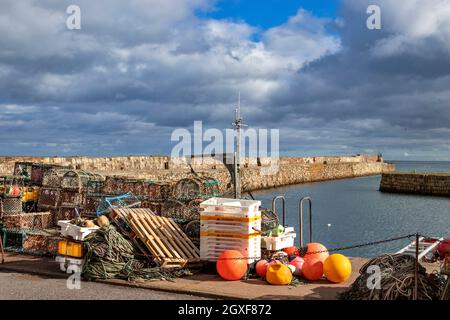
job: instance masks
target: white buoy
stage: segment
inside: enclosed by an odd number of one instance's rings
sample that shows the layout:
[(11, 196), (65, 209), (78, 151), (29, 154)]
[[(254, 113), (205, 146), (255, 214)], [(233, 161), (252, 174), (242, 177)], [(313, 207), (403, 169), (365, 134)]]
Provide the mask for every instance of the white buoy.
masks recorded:
[(331, 227), (331, 224), (327, 224), (328, 227)]

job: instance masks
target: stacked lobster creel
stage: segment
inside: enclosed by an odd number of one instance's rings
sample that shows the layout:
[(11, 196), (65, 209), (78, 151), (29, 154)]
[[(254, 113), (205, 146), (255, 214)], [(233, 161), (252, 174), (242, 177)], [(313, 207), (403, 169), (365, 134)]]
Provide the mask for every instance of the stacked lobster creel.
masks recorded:
[(29, 183), (21, 176), (12, 176), (8, 177), (2, 177), (0, 191), (0, 213), (2, 226), (1, 231), (5, 249), (7, 251), (20, 252), (32, 254), (48, 254), (49, 241), (56, 235), (49, 230), (53, 225), (53, 223), (50, 212), (36, 212), (36, 207), (27, 205), (37, 201), (39, 191), (39, 187), (33, 187), (26, 185)]

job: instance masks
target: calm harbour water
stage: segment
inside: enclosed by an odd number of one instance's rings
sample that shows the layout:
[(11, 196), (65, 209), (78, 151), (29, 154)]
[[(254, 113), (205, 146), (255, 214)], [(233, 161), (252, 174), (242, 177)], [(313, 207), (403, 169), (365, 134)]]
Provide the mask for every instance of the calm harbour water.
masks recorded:
[[(271, 208), (272, 199), (277, 195), (282, 195), (286, 196), (287, 218), (287, 226), (294, 226), (297, 232), (299, 223), (298, 204), (300, 197), (309, 196), (313, 199), (313, 241), (322, 243), (329, 248), (347, 246), (401, 236), (417, 232), (428, 235), (450, 237), (450, 198), (382, 193), (378, 192), (381, 176), (367, 177), (303, 184), (255, 192), (254, 197), (262, 202), (263, 206)], [(362, 248), (351, 249), (341, 252), (346, 255), (351, 256), (370, 257), (385, 253), (395, 252), (408, 244), (408, 239)], [(398, 172), (450, 172), (450, 162), (394, 162)], [(308, 213), (307, 203), (305, 204), (304, 213), (304, 241), (309, 240)], [(281, 222), (281, 200), (278, 204)]]

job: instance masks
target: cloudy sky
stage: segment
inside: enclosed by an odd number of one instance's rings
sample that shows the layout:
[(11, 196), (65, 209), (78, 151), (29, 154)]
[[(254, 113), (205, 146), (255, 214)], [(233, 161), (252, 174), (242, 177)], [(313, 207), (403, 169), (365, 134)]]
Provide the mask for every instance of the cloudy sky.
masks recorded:
[[(170, 141), (171, 133), (178, 128), (191, 129), (195, 120), (202, 120), (205, 128), (230, 128), (238, 93), (240, 91), (245, 122), (256, 128), (280, 129), (280, 148), (283, 155), (333, 155), (382, 152), (388, 159), (450, 160), (450, 1), (446, 0), (263, 0), (69, 0), (0, 0), (0, 155), (99, 155), (168, 154), (175, 143)], [(367, 7), (371, 4), (380, 5), (382, 12), (382, 30), (370, 30), (366, 27)], [(76, 3), (81, 9), (81, 30), (68, 30), (66, 7)]]

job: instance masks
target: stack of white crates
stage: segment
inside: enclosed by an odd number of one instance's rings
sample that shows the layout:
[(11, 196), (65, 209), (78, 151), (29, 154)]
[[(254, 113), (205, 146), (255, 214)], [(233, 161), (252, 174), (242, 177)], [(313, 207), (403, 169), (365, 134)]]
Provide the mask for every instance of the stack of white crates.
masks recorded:
[(220, 198), (212, 198), (200, 204), (201, 211), (200, 216), (201, 223), (200, 232), (200, 257), (202, 261), (216, 262), (221, 253), (226, 250), (237, 250), (241, 252), (249, 264), (259, 260), (261, 256), (261, 212), (259, 209), (261, 201)]

